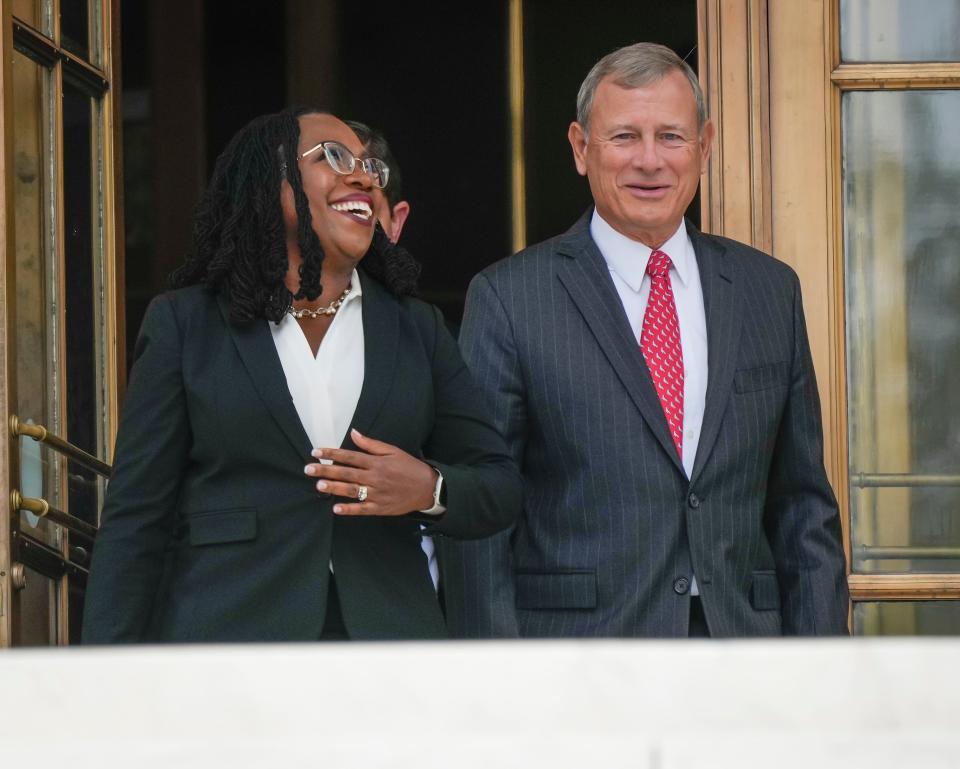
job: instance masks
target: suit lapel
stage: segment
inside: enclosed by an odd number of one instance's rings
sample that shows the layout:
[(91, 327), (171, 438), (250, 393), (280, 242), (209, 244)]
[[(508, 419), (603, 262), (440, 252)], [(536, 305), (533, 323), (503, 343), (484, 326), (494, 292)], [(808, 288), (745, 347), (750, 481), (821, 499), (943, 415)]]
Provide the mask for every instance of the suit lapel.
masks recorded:
[(691, 481), (695, 482), (704, 467), (716, 441), (731, 392), (742, 325), (742, 305), (736, 272), (736, 265), (725, 253), (726, 249), (714, 240), (702, 234), (688, 223), (688, 230), (696, 254), (703, 292), (708, 342), (708, 380), (703, 421)]
[(684, 472), (652, 380), (609, 273), (609, 268), (589, 234), (590, 210), (567, 234), (558, 245), (557, 251), (562, 256), (557, 269), (558, 276), (634, 403), (658, 440), (679, 471)]
[[(398, 351), (399, 331), (399, 307), (397, 301), (375, 280), (368, 277), (362, 270), (358, 270), (363, 291), (362, 308), (364, 343), (364, 378), (360, 396), (351, 425), (365, 436), (376, 419), (393, 385)], [(347, 448), (354, 448), (349, 431), (342, 445)]]
[(296, 451), (298, 459), (303, 460), (309, 457), (312, 447), (298, 415), (287, 385), (282, 366), (267, 321), (257, 320), (241, 327), (234, 326), (229, 320), (229, 302), (220, 294), (218, 301), (221, 313), (241, 359), (266, 408)]

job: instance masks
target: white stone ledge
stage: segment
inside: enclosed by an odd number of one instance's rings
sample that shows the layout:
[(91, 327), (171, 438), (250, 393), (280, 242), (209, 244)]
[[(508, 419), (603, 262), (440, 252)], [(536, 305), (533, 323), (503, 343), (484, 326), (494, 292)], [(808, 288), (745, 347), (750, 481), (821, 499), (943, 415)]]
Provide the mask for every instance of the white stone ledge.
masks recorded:
[(814, 641), (638, 641), (125, 647), (4, 652), (0, 656), (0, 686), (6, 715), (0, 724), (0, 767), (181, 769), (221, 767), (378, 767), (427, 769), (525, 767), (631, 769), (817, 768), (932, 769), (960, 767), (960, 640), (911, 639), (885, 640), (854, 639)]

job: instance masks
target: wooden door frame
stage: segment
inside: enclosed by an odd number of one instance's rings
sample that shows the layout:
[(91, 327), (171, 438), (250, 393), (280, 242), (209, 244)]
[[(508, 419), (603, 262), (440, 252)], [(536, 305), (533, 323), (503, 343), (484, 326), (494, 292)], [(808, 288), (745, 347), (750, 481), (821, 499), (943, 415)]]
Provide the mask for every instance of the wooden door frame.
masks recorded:
[(15, 287), (8, 276), (14, 274), (16, 254), (13, 225), (15, 219), (13, 193), (13, 138), (11, 128), (13, 115), (12, 78), (13, 45), (11, 4), (4, 2), (0, 8), (0, 171), (3, 177), (0, 192), (0, 258), (0, 295), (5, 309), (0, 314), (0, 411), (3, 417), (3, 435), (0, 439), (0, 649), (10, 646), (14, 634), (13, 619), (15, 615), (11, 549), (11, 504), (9, 492), (19, 475), (15, 441), (9, 439), (6, 430), (6, 415), (10, 414), (15, 402), (15, 392), (10, 391), (16, 375), (16, 345), (11, 343), (7, 319), (15, 315)]
[[(851, 560), (843, 244), (840, 104), (843, 91), (854, 88), (958, 86), (960, 64), (841, 65), (839, 49), (839, 0), (793, 0), (783, 3), (766, 0), (699, 0), (700, 74), (718, 136), (702, 194), (704, 228), (756, 246), (792, 266), (801, 280), (809, 336), (820, 392), (825, 442), (825, 465), (840, 504), (844, 546), (849, 568)], [(960, 599), (960, 574), (849, 574), (852, 601)]]

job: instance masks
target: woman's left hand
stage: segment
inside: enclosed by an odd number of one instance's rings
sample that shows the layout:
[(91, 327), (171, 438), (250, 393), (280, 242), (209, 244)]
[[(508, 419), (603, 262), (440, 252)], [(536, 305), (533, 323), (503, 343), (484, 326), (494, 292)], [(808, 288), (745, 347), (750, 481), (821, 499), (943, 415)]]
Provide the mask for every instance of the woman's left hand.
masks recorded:
[(317, 491), (356, 500), (354, 503), (334, 505), (333, 512), (340, 515), (398, 516), (430, 508), (433, 504), (433, 493), (437, 476), (434, 468), (393, 445), (366, 437), (355, 430), (351, 430), (352, 441), (361, 451), (327, 448), (316, 449), (311, 453), (317, 459), (332, 460), (334, 464), (314, 463), (306, 465), (304, 474), (317, 479)]

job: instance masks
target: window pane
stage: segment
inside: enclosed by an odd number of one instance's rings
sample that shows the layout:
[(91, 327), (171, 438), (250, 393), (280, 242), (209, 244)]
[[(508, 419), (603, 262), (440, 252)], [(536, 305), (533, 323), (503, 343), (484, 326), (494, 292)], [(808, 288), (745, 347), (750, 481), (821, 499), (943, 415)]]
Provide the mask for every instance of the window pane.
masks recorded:
[[(14, 142), (14, 173), (16, 264), (13, 280), (16, 287), (16, 306), (14, 322), (17, 363), (15, 412), (22, 421), (44, 424), (54, 432), (58, 429), (56, 376), (57, 372), (56, 334), (57, 330), (54, 303), (56, 274), (53, 244), (54, 219), (51, 110), (52, 72), (17, 51), (13, 56)], [(21, 464), (20, 488), (24, 496), (46, 498), (57, 505), (58, 463), (53, 455), (28, 437), (20, 440)], [(24, 532), (51, 545), (59, 543), (59, 527), (23, 512), (19, 523)]]
[(855, 62), (960, 61), (960, 2), (955, 0), (851, 0), (841, 0), (841, 56), (844, 61)]
[(873, 602), (855, 603), (854, 608), (854, 631), (856, 635), (883, 636), (921, 635), (925, 636), (942, 635), (960, 635), (960, 601), (924, 601), (920, 602)]
[[(20, 483), (19, 488), (22, 496), (35, 498), (40, 497), (47, 499), (54, 507), (59, 507), (60, 492), (57, 481), (61, 471), (61, 461), (58, 454), (30, 438), (24, 437), (20, 439)], [(21, 532), (58, 550), (62, 543), (62, 531), (60, 527), (46, 519), (25, 511), (20, 512), (20, 528)]]
[[(845, 266), (851, 501), (854, 571), (960, 571), (960, 373), (960, 224), (956, 216), (960, 177), (960, 91), (850, 92), (843, 96), (843, 130)], [(916, 551), (872, 551), (876, 548), (909, 547)]]
[[(66, 324), (66, 352), (67, 440), (92, 454), (102, 457), (103, 385), (101, 287), (102, 254), (100, 243), (99, 175), (94, 175), (94, 100), (66, 84), (63, 99), (65, 262), (64, 291)], [(68, 469), (69, 504), (67, 511), (92, 523), (96, 520), (99, 482), (95, 474), (71, 462)]]
[(89, 36), (89, 42), (90, 46), (89, 55), (90, 62), (96, 66), (104, 68), (103, 61), (102, 38), (103, 33), (102, 24), (101, 0), (89, 0), (89, 20), (90, 25)]
[(88, 4), (88, 0), (61, 0), (60, 7), (61, 43), (62, 47), (82, 58), (87, 60), (89, 53), (89, 38), (88, 21), (90, 17)]
[(49, 83), (46, 69), (15, 51), (13, 64), (15, 115), (14, 140), (15, 168), (14, 193), (17, 203), (15, 210), (17, 315), (16, 319), (18, 412), (22, 418), (45, 422), (49, 415), (45, 383), (51, 378), (48, 374), (49, 342), (47, 286), (49, 262), (47, 231), (50, 221), (50, 194), (47, 164), (48, 142), (48, 117), (45, 98)]

